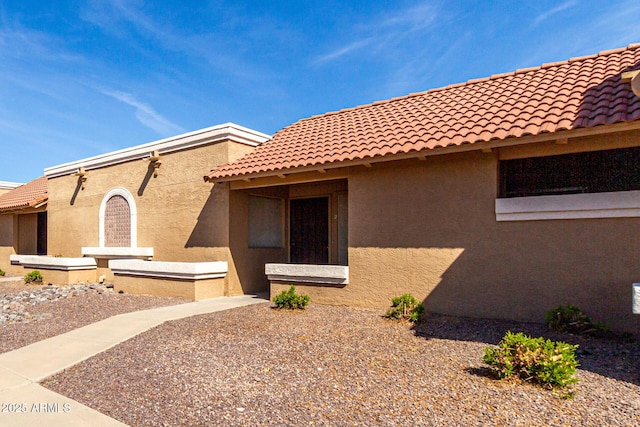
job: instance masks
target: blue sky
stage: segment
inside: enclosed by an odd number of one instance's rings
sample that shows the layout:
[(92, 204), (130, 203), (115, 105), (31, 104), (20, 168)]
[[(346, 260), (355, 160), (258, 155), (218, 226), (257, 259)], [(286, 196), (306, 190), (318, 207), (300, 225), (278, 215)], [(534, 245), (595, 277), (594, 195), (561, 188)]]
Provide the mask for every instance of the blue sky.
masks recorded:
[(45, 168), (229, 121), (270, 134), (302, 118), (495, 74), (640, 42), (640, 1), (569, 0), (565, 1), (387, 1), (379, 0), (357, 1), (265, 1), (148, 1), (126, 0), (82, 1), (0, 0), (0, 181), (25, 182), (42, 175)]

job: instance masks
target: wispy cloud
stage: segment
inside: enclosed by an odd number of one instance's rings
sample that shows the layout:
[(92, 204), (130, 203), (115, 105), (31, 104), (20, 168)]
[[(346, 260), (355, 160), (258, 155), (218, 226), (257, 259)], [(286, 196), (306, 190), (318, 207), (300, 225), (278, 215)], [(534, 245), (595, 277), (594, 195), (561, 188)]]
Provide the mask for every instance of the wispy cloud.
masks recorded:
[(176, 50), (178, 46), (182, 46), (182, 44), (177, 36), (171, 32), (170, 28), (166, 27), (163, 28), (159, 25), (149, 16), (144, 13), (141, 8), (144, 4), (139, 1), (110, 0), (106, 1), (91, 2), (89, 7), (85, 8), (81, 13), (81, 17), (86, 21), (101, 28), (104, 32), (115, 35), (118, 37), (130, 39), (131, 30), (148, 39), (153, 39), (159, 42), (167, 49)]
[[(640, 42), (640, 25), (638, 25), (640, 18), (640, 3), (636, 0), (629, 0), (613, 8), (607, 8), (607, 12), (601, 15), (593, 24), (593, 31), (592, 40), (596, 38), (602, 42), (602, 49), (608, 49), (618, 47), (623, 47), (630, 43)], [(590, 34), (592, 30), (590, 27)]]
[[(516, 64), (517, 69), (552, 61), (562, 60), (572, 56), (578, 56), (596, 53), (601, 50), (624, 47), (631, 43), (640, 42), (640, 26), (638, 22), (640, 18), (640, 3), (636, 0), (627, 0), (619, 3), (614, 7), (603, 6), (595, 12), (588, 22), (579, 19), (569, 20), (557, 31), (549, 37), (543, 39), (538, 36), (536, 45), (527, 51), (528, 55)], [(588, 27), (588, 31), (583, 30)]]
[(367, 53), (368, 55), (386, 52), (406, 39), (411, 37), (415, 38), (419, 33), (431, 30), (437, 15), (437, 10), (429, 4), (419, 4), (411, 7), (402, 9), (389, 13), (381, 14), (374, 17), (369, 21), (354, 25), (352, 33), (345, 36), (352, 41), (337, 47), (326, 53), (319, 55), (312, 60), (311, 65), (321, 65), (368, 48)]
[(575, 0), (569, 0), (537, 16), (532, 25), (534, 27), (540, 24), (540, 23), (554, 15), (566, 10), (577, 5), (579, 1)]
[[(171, 22), (161, 22), (155, 17), (145, 12), (143, 2), (130, 0), (111, 0), (104, 2), (92, 2), (90, 7), (86, 8), (81, 15), (84, 20), (98, 27), (104, 32), (126, 40), (129, 47), (136, 48), (146, 54), (161, 49), (171, 54), (181, 54), (188, 58), (191, 66), (201, 66), (212, 67), (235, 80), (255, 81), (262, 80), (266, 74), (265, 70), (253, 61), (248, 61), (242, 57), (237, 44), (241, 39), (228, 30), (222, 31), (214, 27), (205, 32), (190, 32), (186, 29), (173, 28)], [(162, 64), (163, 68), (177, 74), (181, 73), (180, 69), (169, 64)], [(246, 33), (245, 28), (241, 27), (234, 30)]]
[(138, 100), (132, 95), (125, 92), (102, 89), (102, 93), (130, 106), (135, 109), (135, 116), (138, 121), (145, 126), (153, 130), (160, 135), (170, 135), (184, 132), (185, 130), (178, 125), (173, 123), (158, 113), (149, 105)]
[(365, 47), (375, 40), (371, 37), (355, 41), (333, 51), (318, 57), (313, 61), (313, 65), (318, 65), (327, 62), (332, 61), (350, 53), (351, 52)]
[(432, 79), (448, 64), (454, 63), (456, 55), (460, 55), (464, 50), (465, 45), (473, 38), (470, 32), (460, 33), (457, 40), (448, 45), (445, 49), (439, 50), (431, 60), (425, 61), (420, 57), (413, 58), (394, 71), (393, 76), (387, 83), (384, 88), (388, 97), (409, 92), (417, 87), (422, 88), (418, 90), (425, 90), (432, 86)]
[(48, 61), (59, 62), (83, 62), (84, 58), (77, 54), (71, 53), (64, 49), (64, 41), (51, 35), (35, 30), (23, 28), (16, 26), (9, 26), (4, 23), (0, 30), (0, 58), (18, 60), (33, 59), (42, 62)]

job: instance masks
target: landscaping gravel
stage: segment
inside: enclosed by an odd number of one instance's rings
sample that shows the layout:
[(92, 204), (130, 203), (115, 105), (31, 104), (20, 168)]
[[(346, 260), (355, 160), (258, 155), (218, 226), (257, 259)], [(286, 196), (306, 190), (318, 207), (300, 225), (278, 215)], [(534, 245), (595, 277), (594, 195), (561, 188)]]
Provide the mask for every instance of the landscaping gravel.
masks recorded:
[(41, 340), (55, 336), (118, 314), (162, 306), (180, 304), (188, 301), (180, 298), (140, 296), (115, 293), (110, 285), (94, 284), (82, 284), (65, 286), (25, 285), (19, 277), (14, 281), (0, 281), (0, 354)]
[[(469, 426), (492, 425), (519, 426), (640, 426), (640, 352), (637, 344), (550, 333), (544, 325), (429, 315), (417, 326), (382, 318), (384, 310), (312, 305), (306, 311), (278, 311), (266, 303), (165, 323), (46, 380), (43, 385), (132, 426), (292, 426), (315, 425), (344, 426)], [(492, 378), (481, 360), (485, 346), (497, 344), (508, 329), (580, 344), (577, 356), (581, 366), (574, 399), (564, 400), (547, 389), (517, 381), (499, 381)]]

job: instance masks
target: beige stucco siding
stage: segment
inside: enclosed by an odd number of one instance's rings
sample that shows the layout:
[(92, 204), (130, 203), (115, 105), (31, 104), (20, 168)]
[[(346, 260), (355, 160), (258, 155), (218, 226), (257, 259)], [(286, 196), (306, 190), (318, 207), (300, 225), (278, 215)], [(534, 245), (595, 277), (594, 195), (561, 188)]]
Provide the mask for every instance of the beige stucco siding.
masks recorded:
[(0, 215), (0, 259), (2, 262), (0, 265), (0, 269), (1, 269), (8, 273), (14, 272), (14, 270), (9, 263), (9, 256), (15, 253), (14, 238), (14, 216), (10, 214)]
[[(477, 151), (374, 164), (370, 167), (356, 166), (342, 170), (348, 181), (348, 199), (349, 283), (345, 286), (331, 286), (299, 284), (300, 291), (312, 294), (315, 302), (369, 306), (386, 306), (394, 296), (409, 292), (424, 302), (429, 311), (447, 314), (543, 322), (545, 312), (558, 305), (574, 304), (586, 311), (594, 320), (603, 322), (618, 330), (640, 333), (640, 317), (631, 313), (631, 284), (640, 281), (640, 218), (613, 218), (513, 221), (497, 221), (495, 206), (499, 186), (498, 173), (499, 158), (515, 158), (640, 145), (640, 132), (569, 139), (569, 144), (543, 143), (536, 152), (530, 145), (487, 152)], [(292, 189), (296, 184), (293, 177), (286, 177)], [(272, 289), (283, 289), (287, 284), (281, 284)]]
[[(286, 235), (281, 248), (250, 248), (248, 244), (248, 198), (250, 194), (265, 195), (286, 199), (288, 193), (284, 187), (259, 189), (251, 191), (231, 191), (230, 230), (230, 241), (231, 257), (229, 270), (232, 271), (231, 264), (232, 262), (238, 282), (242, 284), (242, 289), (248, 293), (268, 290), (268, 282), (264, 272), (264, 264), (274, 262), (287, 262), (287, 256)], [(284, 217), (282, 226), (284, 227)]]
[(23, 214), (17, 215), (18, 233), (18, 243), (17, 252), (20, 254), (37, 254), (37, 230), (38, 218), (37, 214)]
[[(153, 176), (154, 170), (146, 160), (137, 160), (87, 171), (86, 181), (82, 190), (78, 177), (70, 175), (50, 179), (48, 213), (49, 217), (48, 241), (50, 254), (71, 257), (82, 256), (82, 247), (99, 247), (99, 216), (100, 206), (107, 192), (115, 188), (125, 188), (133, 197), (137, 211), (137, 247), (154, 247), (154, 260), (194, 262), (207, 261), (228, 261), (230, 269), (225, 289), (232, 294), (243, 293), (229, 253), (229, 193), (226, 185), (205, 183), (202, 177), (212, 167), (247, 152), (252, 147), (230, 142), (221, 142), (211, 145), (162, 155), (157, 177)], [(106, 262), (99, 262), (100, 274), (106, 274)]]
[[(189, 247), (210, 246), (215, 239), (219, 246), (227, 246), (227, 237), (224, 207), (227, 203), (226, 194), (219, 195), (211, 185), (201, 180), (202, 170), (206, 170), (208, 161), (215, 163), (223, 161), (227, 152), (224, 143), (165, 155), (157, 177), (153, 177), (153, 169), (147, 161), (138, 160), (88, 171), (84, 190), (80, 188), (77, 177), (70, 175), (49, 179), (49, 240), (50, 252), (67, 256), (81, 256), (82, 246), (99, 246), (99, 208), (108, 191), (118, 187), (128, 190), (134, 198), (137, 210), (137, 247), (153, 246), (157, 258), (168, 259), (185, 253)], [(200, 214), (207, 203), (213, 203), (224, 208)], [(206, 214), (219, 216), (214, 219)], [(204, 228), (198, 229), (199, 224)]]
[(640, 218), (496, 222), (494, 204), (497, 193), (497, 158), (491, 153), (474, 152), (418, 161), (391, 163), (353, 173), (349, 180), (349, 256), (350, 282), (343, 293), (352, 304), (387, 304), (392, 296), (408, 292), (424, 301), (429, 311), (460, 315), (542, 321), (546, 310), (560, 304), (575, 304), (587, 311), (594, 319), (604, 321), (619, 329), (634, 330), (639, 322), (631, 313), (631, 283), (640, 280), (640, 239)]

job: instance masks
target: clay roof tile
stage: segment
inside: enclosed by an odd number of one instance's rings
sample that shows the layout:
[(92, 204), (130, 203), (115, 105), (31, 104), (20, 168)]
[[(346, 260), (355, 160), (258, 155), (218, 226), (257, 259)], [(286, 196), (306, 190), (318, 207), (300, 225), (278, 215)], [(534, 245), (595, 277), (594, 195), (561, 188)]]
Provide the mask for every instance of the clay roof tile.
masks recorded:
[(306, 118), (282, 129), (269, 140), (238, 161), (217, 167), (205, 178), (213, 180), (250, 175), (255, 172), (273, 171), (380, 156), (391, 156), (412, 151), (494, 140), (640, 120), (640, 98), (633, 95), (629, 84), (621, 81), (620, 73), (640, 68), (640, 43), (626, 48), (600, 52), (596, 55), (585, 56), (468, 81), (392, 99)]
[(46, 177), (41, 177), (14, 189), (0, 196), (0, 212), (5, 211), (11, 211), (29, 208), (44, 204), (48, 199), (48, 182)]

